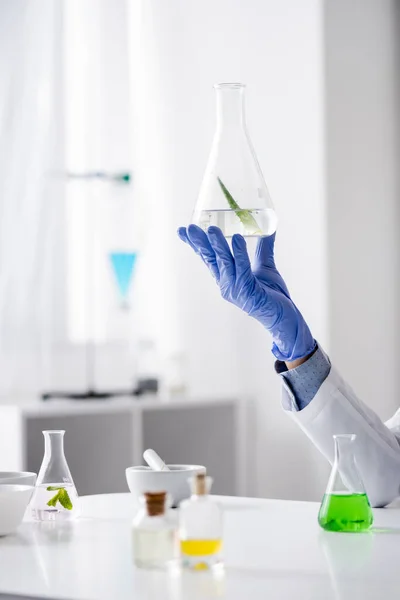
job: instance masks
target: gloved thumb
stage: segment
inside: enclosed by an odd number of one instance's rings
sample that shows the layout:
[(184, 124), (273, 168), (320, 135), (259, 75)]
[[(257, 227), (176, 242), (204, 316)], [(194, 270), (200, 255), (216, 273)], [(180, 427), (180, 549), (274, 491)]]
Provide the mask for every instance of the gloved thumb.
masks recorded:
[(272, 235), (259, 238), (256, 249), (254, 263), (254, 268), (263, 266), (266, 267), (275, 268), (274, 255), (274, 245), (275, 241), (276, 233), (273, 233)]

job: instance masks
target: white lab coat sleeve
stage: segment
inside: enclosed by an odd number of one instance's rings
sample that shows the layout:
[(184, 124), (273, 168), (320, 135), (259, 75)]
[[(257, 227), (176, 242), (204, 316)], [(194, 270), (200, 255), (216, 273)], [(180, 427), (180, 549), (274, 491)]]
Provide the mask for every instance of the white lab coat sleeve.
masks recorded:
[(394, 500), (400, 493), (400, 438), (399, 427), (396, 428), (397, 419), (388, 422), (389, 427), (382, 422), (378, 416), (359, 399), (332, 366), (331, 371), (310, 403), (303, 410), (299, 411), (293, 394), (287, 383), (283, 380), (283, 391), (282, 402), (284, 410), (300, 427), (318, 449), (333, 464), (334, 448), (333, 435), (354, 433), (358, 436), (355, 450), (357, 463), (372, 506), (382, 507)]

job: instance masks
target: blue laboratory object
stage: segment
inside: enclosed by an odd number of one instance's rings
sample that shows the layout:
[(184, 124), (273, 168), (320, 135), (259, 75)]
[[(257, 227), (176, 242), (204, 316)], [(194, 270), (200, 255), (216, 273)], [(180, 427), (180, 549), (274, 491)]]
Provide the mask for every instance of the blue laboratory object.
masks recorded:
[(109, 256), (115, 277), (119, 292), (123, 300), (126, 299), (128, 294), (133, 274), (133, 272), (137, 256), (137, 253), (133, 252), (111, 252)]

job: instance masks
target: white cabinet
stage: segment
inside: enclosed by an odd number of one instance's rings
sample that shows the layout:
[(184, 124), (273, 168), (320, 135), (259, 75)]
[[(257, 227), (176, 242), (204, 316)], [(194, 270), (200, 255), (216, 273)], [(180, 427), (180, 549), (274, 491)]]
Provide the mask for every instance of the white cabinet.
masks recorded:
[(203, 464), (215, 479), (214, 493), (245, 496), (247, 489), (247, 423), (248, 403), (243, 400), (177, 401), (164, 403), (150, 399), (135, 400), (127, 398), (100, 402), (62, 401), (29, 404), (25, 406), (0, 406), (0, 470), (28, 470), (38, 472), (44, 449), (42, 429), (65, 429), (65, 453), (78, 491), (81, 495), (127, 491), (125, 468), (129, 466), (143, 464), (142, 453), (147, 448), (153, 448), (169, 463)]

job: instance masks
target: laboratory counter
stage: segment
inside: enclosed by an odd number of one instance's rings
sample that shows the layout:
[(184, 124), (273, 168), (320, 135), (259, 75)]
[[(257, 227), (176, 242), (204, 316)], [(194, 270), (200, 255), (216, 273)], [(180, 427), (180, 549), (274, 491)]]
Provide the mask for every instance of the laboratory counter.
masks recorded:
[(39, 598), (52, 598), (75, 600), (151, 600), (192, 600), (213, 598), (265, 600), (280, 599), (334, 600), (398, 598), (400, 587), (399, 551), (400, 545), (400, 508), (374, 509), (375, 522), (371, 532), (358, 534), (329, 533), (320, 529), (317, 522), (318, 503), (226, 497), (215, 497), (224, 509), (224, 539), (225, 573), (214, 576), (207, 572), (191, 573), (145, 571), (133, 567), (131, 552), (131, 522), (134, 510), (130, 493), (82, 497), (83, 518), (69, 524), (34, 523), (25, 520), (15, 535), (0, 539), (0, 598), (8, 598), (10, 594)]

